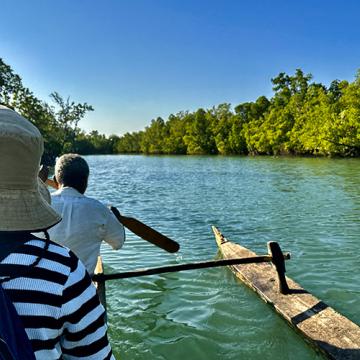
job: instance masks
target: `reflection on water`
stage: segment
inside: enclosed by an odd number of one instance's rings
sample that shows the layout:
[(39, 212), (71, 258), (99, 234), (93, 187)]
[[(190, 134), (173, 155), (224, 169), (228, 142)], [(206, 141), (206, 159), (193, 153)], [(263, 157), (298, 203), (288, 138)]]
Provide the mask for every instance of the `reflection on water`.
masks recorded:
[[(125, 247), (119, 252), (112, 251), (106, 246), (102, 247), (107, 272), (127, 271), (131, 269), (214, 259), (217, 251), (210, 225), (217, 225), (227, 237), (246, 246), (259, 253), (266, 253), (266, 241), (278, 240), (283, 249), (292, 253), (292, 260), (287, 262), (288, 274), (309, 291), (354, 321), (360, 323), (359, 239), (360, 229), (360, 161), (355, 159), (344, 160), (281, 158), (203, 157), (89, 156), (91, 176), (88, 194), (118, 207), (124, 215), (133, 216), (181, 243), (180, 254), (168, 254), (128, 232)], [(112, 281), (107, 282), (110, 334), (115, 354), (123, 359), (169, 359), (173, 360), (194, 359), (318, 359), (318, 355), (265, 304), (253, 293), (237, 281), (227, 269), (218, 268)]]

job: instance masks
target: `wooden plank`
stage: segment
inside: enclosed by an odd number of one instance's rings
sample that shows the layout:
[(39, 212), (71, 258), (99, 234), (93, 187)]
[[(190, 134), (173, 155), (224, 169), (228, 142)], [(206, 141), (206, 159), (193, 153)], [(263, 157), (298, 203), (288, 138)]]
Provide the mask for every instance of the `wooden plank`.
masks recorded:
[[(106, 312), (107, 309), (106, 298), (106, 288), (105, 281), (97, 282), (94, 281), (95, 286), (96, 286), (99, 298), (102, 305), (104, 306)], [(101, 256), (99, 256), (98, 259), (96, 267), (94, 272), (94, 276), (96, 273), (96, 275), (103, 274), (103, 265)]]
[[(274, 266), (268, 263), (260, 263), (229, 266), (238, 278), (260, 295), (263, 300), (274, 307), (275, 310), (293, 327), (301, 333), (305, 338), (309, 342), (322, 352), (327, 358), (339, 360), (360, 360), (360, 327), (305, 290), (298, 284), (287, 276), (286, 278), (291, 294), (283, 295), (278, 292), (277, 275)], [(213, 229), (217, 244), (224, 258), (243, 257), (255, 256), (255, 253), (237, 244), (228, 241), (215, 226)]]

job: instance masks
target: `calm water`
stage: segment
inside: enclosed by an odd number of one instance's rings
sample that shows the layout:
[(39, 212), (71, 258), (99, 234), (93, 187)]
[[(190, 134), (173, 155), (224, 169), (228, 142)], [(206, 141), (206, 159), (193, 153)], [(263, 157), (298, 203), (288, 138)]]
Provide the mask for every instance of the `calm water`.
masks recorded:
[[(266, 253), (266, 241), (278, 240), (284, 250), (292, 252), (292, 259), (287, 264), (287, 273), (308, 290), (360, 325), (360, 259), (360, 160), (269, 158), (205, 157), (88, 156), (88, 160), (92, 171), (88, 195), (117, 206), (124, 215), (135, 217), (179, 242), (182, 250), (177, 254), (169, 254), (127, 232), (127, 241), (120, 252), (111, 251), (107, 246), (102, 247), (107, 272), (127, 271), (131, 269), (214, 259), (218, 255), (210, 225), (215, 224), (230, 239), (246, 246), (259, 253)], [(167, 359), (175, 360), (256, 359), (321, 359), (275, 312), (252, 292), (236, 280), (227, 268), (218, 268), (122, 280), (108, 281), (107, 287), (110, 336), (116, 356), (124, 360)]]

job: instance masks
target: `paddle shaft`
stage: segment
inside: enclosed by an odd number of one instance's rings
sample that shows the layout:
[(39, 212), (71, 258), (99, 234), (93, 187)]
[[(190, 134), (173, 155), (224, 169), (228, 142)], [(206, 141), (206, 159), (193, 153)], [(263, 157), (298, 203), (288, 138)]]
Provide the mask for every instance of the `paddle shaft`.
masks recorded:
[(180, 247), (178, 243), (169, 238), (155, 230), (138, 220), (133, 218), (121, 215), (116, 207), (110, 207), (110, 209), (114, 214), (119, 221), (127, 228), (135, 234), (147, 241), (171, 253), (177, 252)]
[[(265, 255), (263, 256), (258, 256), (242, 258), (232, 259), (226, 259), (211, 261), (191, 263), (167, 266), (155, 268), (143, 269), (136, 270), (127, 272), (110, 274), (97, 274), (93, 276), (93, 281), (100, 282), (110, 280), (136, 277), (166, 273), (182, 271), (217, 267), (224, 266), (244, 264), (257, 263), (268, 262), (272, 262), (273, 258), (269, 255)], [(290, 253), (283, 253), (284, 259), (290, 259)]]

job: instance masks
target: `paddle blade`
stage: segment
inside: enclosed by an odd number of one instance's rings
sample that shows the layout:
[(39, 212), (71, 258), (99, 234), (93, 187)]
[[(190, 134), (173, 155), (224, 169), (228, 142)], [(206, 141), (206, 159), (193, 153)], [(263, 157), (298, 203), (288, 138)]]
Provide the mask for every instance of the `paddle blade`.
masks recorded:
[(174, 253), (178, 251), (180, 247), (178, 243), (174, 241), (145, 224), (138, 220), (130, 217), (126, 217), (121, 215), (116, 207), (110, 207), (110, 209), (114, 214), (119, 221), (127, 228), (135, 234), (147, 241), (167, 251), (167, 252)]

